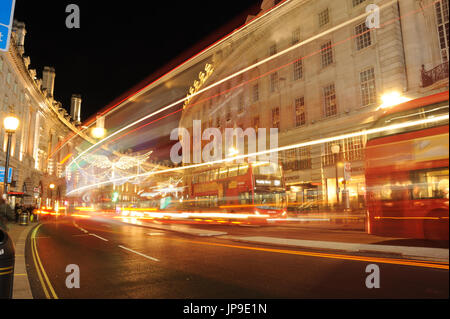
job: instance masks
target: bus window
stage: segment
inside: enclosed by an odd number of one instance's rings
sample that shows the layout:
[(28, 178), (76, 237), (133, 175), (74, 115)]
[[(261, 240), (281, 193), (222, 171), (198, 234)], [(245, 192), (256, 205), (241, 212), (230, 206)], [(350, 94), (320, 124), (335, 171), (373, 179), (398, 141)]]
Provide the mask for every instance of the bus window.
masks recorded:
[(219, 175), (219, 179), (222, 179), (227, 178), (227, 173), (228, 169), (226, 168), (220, 168)]
[(215, 169), (211, 171), (211, 180), (214, 181), (212, 180), (217, 180), (218, 176), (218, 169)]
[(239, 175), (243, 175), (247, 174), (248, 170), (248, 164), (240, 164), (239, 167)]
[(411, 172), (411, 178), (413, 183), (411, 195), (412, 199), (440, 198), (449, 199), (449, 168), (442, 168), (440, 169), (427, 170), (423, 170), (415, 171)]
[(234, 167), (230, 167), (228, 170), (228, 177), (234, 177), (238, 175), (238, 166)]
[(250, 199), (250, 195), (249, 192), (243, 192), (245, 193), (240, 193), (239, 196), (239, 203), (242, 205), (249, 204), (251, 203)]

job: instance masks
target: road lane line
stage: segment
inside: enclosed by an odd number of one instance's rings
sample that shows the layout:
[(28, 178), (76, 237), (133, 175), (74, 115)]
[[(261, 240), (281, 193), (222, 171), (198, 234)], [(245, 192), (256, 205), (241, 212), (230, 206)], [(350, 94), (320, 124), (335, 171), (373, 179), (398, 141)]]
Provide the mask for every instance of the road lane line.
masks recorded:
[(34, 244), (33, 243), (35, 240), (34, 236), (37, 229), (40, 225), (39, 226), (35, 228), (32, 234), (31, 239), (31, 248), (33, 260), (35, 264), (35, 268), (37, 272), (39, 281), (40, 281), (42, 288), (47, 299), (50, 299), (50, 296), (48, 292), (47, 288), (43, 279), (37, 262), (36, 255), (34, 248)]
[(167, 238), (171, 240), (191, 243), (205, 245), (217, 246), (250, 250), (277, 253), (296, 255), (325, 258), (347, 260), (367, 262), (375, 262), (400, 265), (421, 267), (442, 269), (449, 270), (449, 264), (442, 263), (442, 264), (425, 261), (415, 260), (406, 260), (396, 259), (377, 257), (371, 257), (347, 255), (323, 253), (303, 251), (299, 251), (267, 248), (246, 246), (225, 244), (206, 242), (171, 238)]
[(157, 261), (158, 263), (159, 259), (149, 256), (146, 255), (139, 252), (133, 250), (124, 246), (120, 245), (117, 246), (123, 249), (127, 250), (134, 253), (151, 260), (156, 261)]
[(88, 235), (94, 236), (104, 241), (108, 241), (109, 240), (102, 237), (92, 233), (91, 233)]
[[(40, 224), (34, 229), (31, 239), (32, 237), (32, 250), (34, 247), (34, 255), (36, 258), (34, 259), (37, 270), (40, 266), (40, 269), (50, 291), (54, 299), (58, 299), (58, 297), (55, 292), (47, 275), (40, 259), (37, 248), (36, 239), (36, 234), (37, 230), (44, 224)], [(38, 274), (41, 281), (41, 284), (43, 284), (42, 277)], [(51, 299), (47, 291), (46, 295), (48, 299)], [(38, 263), (36, 263), (37, 259)]]

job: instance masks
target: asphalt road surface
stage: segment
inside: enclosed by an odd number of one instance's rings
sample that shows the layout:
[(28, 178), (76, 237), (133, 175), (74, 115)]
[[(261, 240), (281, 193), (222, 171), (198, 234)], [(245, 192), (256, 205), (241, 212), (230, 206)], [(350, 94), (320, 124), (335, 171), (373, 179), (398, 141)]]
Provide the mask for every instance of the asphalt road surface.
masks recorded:
[[(235, 299), (240, 298), (449, 298), (449, 282), (448, 269), (440, 269), (430, 266), (412, 266), (399, 263), (377, 262), (380, 272), (380, 288), (366, 288), (366, 267), (374, 262), (369, 259), (356, 260), (351, 254), (321, 253), (299, 249), (239, 243), (214, 237), (197, 237), (125, 224), (118, 221), (91, 219), (62, 218), (45, 222), (37, 227), (29, 236), (26, 247), (26, 258), (33, 298), (178, 298), (182, 299), (213, 298)], [(79, 288), (67, 288), (67, 281), (73, 285), (76, 272), (67, 265), (76, 265), (79, 270)], [(250, 236), (253, 229), (247, 228)]]

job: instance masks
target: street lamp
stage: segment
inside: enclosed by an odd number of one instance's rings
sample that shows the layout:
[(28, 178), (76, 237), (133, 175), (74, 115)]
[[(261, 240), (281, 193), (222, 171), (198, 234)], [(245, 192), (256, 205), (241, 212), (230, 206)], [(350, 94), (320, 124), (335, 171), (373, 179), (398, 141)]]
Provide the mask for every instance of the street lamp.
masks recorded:
[(339, 197), (339, 192), (338, 173), (338, 155), (340, 151), (340, 145), (338, 144), (334, 144), (331, 146), (331, 150), (334, 155), (335, 163), (335, 170), (336, 188), (336, 192), (337, 204), (339, 207), (340, 202)]
[[(19, 125), (19, 119), (12, 114), (11, 114), (4, 119), (4, 127), (8, 137), (7, 142), (7, 146), (5, 166), (4, 183), (4, 198), (7, 205), (8, 191), (8, 183), (9, 175), (8, 177), (9, 169), (9, 165), (10, 153), (11, 147), (12, 135), (17, 129)], [(5, 215), (6, 213), (6, 204), (5, 206)]]

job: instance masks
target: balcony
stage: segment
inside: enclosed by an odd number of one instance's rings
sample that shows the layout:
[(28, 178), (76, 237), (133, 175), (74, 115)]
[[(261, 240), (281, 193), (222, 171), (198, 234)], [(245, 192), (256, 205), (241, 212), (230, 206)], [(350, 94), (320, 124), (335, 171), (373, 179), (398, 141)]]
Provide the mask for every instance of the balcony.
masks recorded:
[(422, 87), (427, 87), (439, 81), (444, 79), (448, 79), (449, 73), (448, 65), (448, 61), (441, 64), (430, 70), (426, 71), (424, 65), (422, 65), (421, 73), (422, 83)]

